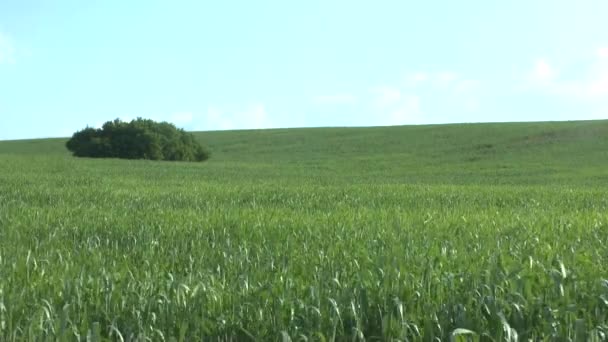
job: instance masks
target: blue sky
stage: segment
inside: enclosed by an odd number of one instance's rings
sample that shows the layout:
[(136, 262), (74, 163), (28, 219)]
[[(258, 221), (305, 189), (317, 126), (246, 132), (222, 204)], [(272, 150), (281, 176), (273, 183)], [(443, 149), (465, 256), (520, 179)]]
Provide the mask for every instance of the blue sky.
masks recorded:
[(356, 1), (328, 0), (289, 1), (152, 1), (1, 0), (0, 5), (0, 139), (70, 136), (74, 131), (116, 118), (129, 119), (141, 117), (170, 121), (188, 130), (204, 130), (315, 126), (354, 126), (468, 122), (608, 119), (608, 0), (415, 1), (395, 0)]

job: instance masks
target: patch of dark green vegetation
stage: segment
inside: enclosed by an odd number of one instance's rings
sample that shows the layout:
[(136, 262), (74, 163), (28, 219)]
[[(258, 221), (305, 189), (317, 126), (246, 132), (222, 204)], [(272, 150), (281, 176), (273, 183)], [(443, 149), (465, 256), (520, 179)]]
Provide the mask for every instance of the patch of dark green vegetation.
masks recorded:
[(107, 122), (99, 129), (89, 127), (77, 132), (66, 142), (66, 146), (76, 157), (107, 158), (140, 159), (178, 161), (203, 161), (209, 158), (209, 152), (189, 133), (167, 122), (156, 122), (152, 120), (138, 118), (129, 122), (124, 122), (118, 119)]

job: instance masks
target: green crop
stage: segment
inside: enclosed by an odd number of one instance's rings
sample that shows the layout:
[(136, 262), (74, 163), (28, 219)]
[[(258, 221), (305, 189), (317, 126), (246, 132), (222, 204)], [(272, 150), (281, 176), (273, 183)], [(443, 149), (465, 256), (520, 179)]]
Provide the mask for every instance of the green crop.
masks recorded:
[(387, 341), (534, 341), (543, 340), (600, 341), (608, 339), (608, 201), (604, 171), (608, 165), (605, 122), (578, 123), (430, 126), (419, 127), (248, 131), (198, 134), (212, 148), (213, 158), (203, 164), (120, 160), (75, 159), (62, 149), (63, 140), (0, 142), (0, 340), (183, 341)]

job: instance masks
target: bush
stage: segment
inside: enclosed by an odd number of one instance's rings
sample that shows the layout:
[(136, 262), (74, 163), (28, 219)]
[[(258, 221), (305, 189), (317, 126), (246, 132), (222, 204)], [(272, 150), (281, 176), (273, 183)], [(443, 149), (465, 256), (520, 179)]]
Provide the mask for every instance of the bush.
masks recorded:
[(209, 158), (209, 154), (199, 142), (190, 134), (181, 129), (176, 128), (173, 124), (139, 118), (130, 122), (124, 122), (118, 119), (106, 122), (101, 129), (87, 128), (77, 132), (67, 141), (66, 146), (76, 157), (109, 158), (142, 159), (181, 161), (203, 161)]

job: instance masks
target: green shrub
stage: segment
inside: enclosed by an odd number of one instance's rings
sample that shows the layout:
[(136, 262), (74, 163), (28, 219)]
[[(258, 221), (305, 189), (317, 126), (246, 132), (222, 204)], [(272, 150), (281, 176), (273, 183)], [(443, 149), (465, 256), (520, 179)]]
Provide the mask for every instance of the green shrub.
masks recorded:
[(88, 127), (75, 133), (65, 146), (77, 157), (111, 158), (140, 159), (182, 161), (203, 161), (209, 158), (209, 154), (201, 144), (190, 134), (181, 129), (176, 128), (173, 124), (139, 118), (130, 122), (124, 122), (118, 119), (106, 122), (100, 130)]

